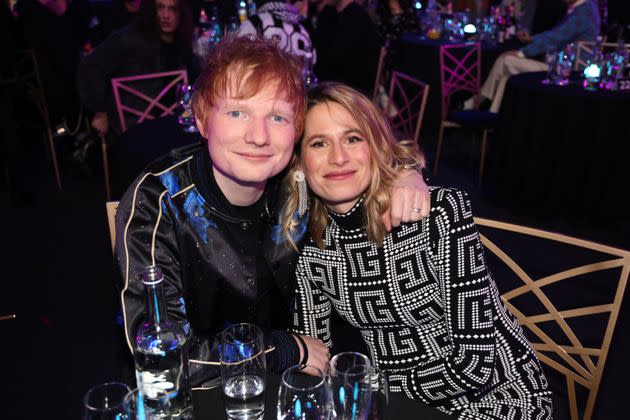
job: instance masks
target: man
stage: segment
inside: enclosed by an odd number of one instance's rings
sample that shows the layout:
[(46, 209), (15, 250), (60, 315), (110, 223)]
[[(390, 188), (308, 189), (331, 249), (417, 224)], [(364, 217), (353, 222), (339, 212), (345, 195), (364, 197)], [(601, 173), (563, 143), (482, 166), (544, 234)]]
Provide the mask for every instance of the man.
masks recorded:
[(285, 1), (269, 1), (259, 6), (256, 14), (251, 16), (241, 24), (238, 31), (239, 35), (245, 35), (249, 34), (261, 36), (271, 40), (284, 50), (299, 57), (309, 65), (313, 65), (316, 60), (315, 50), (313, 47), (309, 33), (301, 23), (302, 18), (299, 9)]
[[(490, 112), (498, 112), (507, 80), (512, 75), (519, 74), (525, 72), (546, 71), (548, 67), (545, 63), (532, 59), (545, 54), (548, 48), (553, 46), (559, 49), (563, 48), (569, 43), (581, 41), (595, 41), (600, 29), (599, 13), (595, 2), (591, 0), (564, 0), (568, 6), (567, 13), (564, 19), (555, 27), (549, 30), (533, 36), (526, 32), (522, 32), (518, 34), (519, 39), (528, 45), (519, 50), (508, 51), (501, 55), (494, 64), (480, 91), (481, 96), (492, 101)], [(475, 99), (471, 98), (464, 105), (465, 109), (471, 109)]]
[[(305, 109), (305, 93), (299, 61), (267, 41), (255, 38), (226, 36), (213, 50), (199, 79), (193, 106), (199, 131), (208, 142), (177, 149), (155, 161), (140, 175), (121, 200), (116, 217), (117, 242), (116, 246), (124, 281), (121, 294), (125, 331), (130, 349), (134, 348), (133, 337), (144, 310), (143, 286), (138, 277), (148, 265), (160, 265), (165, 275), (165, 291), (170, 317), (181, 323), (187, 333), (191, 375), (193, 384), (213, 384), (219, 374), (214, 337), (228, 325), (243, 322), (254, 323), (264, 330), (269, 370), (280, 371), (298, 363), (307, 363), (324, 370), (328, 361), (328, 351), (318, 339), (293, 336), (286, 331), (293, 304), (296, 253), (281, 236), (278, 220), (287, 196), (282, 188), (282, 172), (292, 158), (294, 145), (303, 128)], [(420, 190), (405, 187), (392, 193), (392, 224), (417, 220), (428, 213), (427, 193), (423, 182)], [(405, 179), (412, 184), (421, 181), (416, 174)]]
[[(94, 114), (91, 125), (99, 134), (104, 135), (109, 132), (114, 105), (111, 90), (111, 78), (117, 77), (160, 72), (190, 67), (192, 52), (192, 22), (187, 0), (146, 0), (141, 3), (141, 16), (136, 22), (113, 33), (81, 61), (79, 66), (78, 83), (80, 98), (88, 110)], [(147, 81), (142, 84), (137, 85), (140, 90), (150, 95), (159, 93), (163, 87), (160, 82)]]

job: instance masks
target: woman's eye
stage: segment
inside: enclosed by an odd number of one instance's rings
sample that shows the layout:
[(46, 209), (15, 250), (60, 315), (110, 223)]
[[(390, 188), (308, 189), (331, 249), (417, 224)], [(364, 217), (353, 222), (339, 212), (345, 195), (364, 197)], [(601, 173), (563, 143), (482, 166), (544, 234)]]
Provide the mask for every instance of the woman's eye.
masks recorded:
[(325, 142), (322, 140), (314, 140), (309, 143), (309, 146), (315, 148), (320, 148), (325, 146)]
[(364, 140), (360, 137), (356, 136), (351, 136), (347, 138), (347, 142), (351, 144), (354, 143), (361, 142)]

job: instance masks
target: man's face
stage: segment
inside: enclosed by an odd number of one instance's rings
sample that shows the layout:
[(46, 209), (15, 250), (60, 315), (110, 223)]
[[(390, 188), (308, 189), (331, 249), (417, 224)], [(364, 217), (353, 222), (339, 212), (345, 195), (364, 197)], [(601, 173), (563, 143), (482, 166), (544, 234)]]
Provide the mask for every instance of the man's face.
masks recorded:
[(296, 134), (294, 123), (295, 118), (293, 105), (287, 101), (285, 95), (278, 91), (275, 85), (271, 83), (255, 95), (246, 99), (236, 99), (230, 94), (209, 110), (204, 126), (198, 127), (208, 140), (208, 149), (212, 160), (215, 179), (228, 198), (231, 192), (224, 189), (238, 189), (242, 187), (264, 188), (266, 181), (283, 170), (287, 165), (292, 155)]
[(177, 0), (156, 0), (157, 16), (158, 22), (160, 29), (161, 33), (169, 34), (175, 32), (178, 26), (179, 20), (179, 12), (177, 4)]

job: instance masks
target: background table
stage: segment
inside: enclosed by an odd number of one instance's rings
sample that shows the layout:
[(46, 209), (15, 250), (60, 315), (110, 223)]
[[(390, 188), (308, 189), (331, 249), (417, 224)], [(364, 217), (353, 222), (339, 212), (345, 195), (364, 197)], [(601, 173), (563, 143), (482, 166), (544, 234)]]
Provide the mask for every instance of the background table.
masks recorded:
[[(385, 410), (383, 418), (378, 420), (396, 420), (414, 418), (412, 419), (433, 420), (453, 420), (454, 418), (422, 403), (407, 398), (401, 394), (390, 394), (389, 403)], [(195, 411), (195, 417), (202, 419), (227, 419), (225, 412), (224, 404), (220, 387), (216, 387), (209, 390), (199, 391), (194, 391), (193, 396)], [(267, 379), (267, 386), (265, 398), (265, 407), (264, 420), (276, 420), (276, 407), (278, 392), (280, 381), (280, 375), (269, 375)]]
[(527, 73), (512, 77), (508, 82), (500, 113), (500, 124), (488, 147), (486, 181), (489, 187), (488, 196), (499, 204), (520, 212), (597, 223), (630, 217), (628, 210), (618, 203), (628, 191), (628, 158), (630, 154), (630, 92), (587, 92), (577, 82), (564, 87), (541, 84), (546, 73)]
[[(392, 69), (404, 72), (429, 84), (430, 88), (424, 119), (424, 125), (433, 128), (439, 127), (441, 107), (440, 101), (441, 93), (440, 57), (440, 46), (451, 44), (447, 41), (441, 40), (431, 40), (423, 38), (418, 34), (408, 33), (401, 35), (400, 39), (392, 44), (390, 48)], [(519, 44), (511, 43), (493, 45), (482, 43), (481, 64), (481, 82), (483, 83), (493, 64), (501, 53), (509, 50), (518, 48)]]

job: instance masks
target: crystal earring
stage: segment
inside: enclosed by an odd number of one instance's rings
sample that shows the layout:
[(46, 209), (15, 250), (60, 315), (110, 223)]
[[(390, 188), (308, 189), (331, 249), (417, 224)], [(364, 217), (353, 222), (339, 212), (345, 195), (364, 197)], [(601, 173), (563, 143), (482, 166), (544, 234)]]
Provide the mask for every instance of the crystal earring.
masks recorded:
[(295, 170), (293, 176), (295, 181), (297, 185), (298, 193), (298, 214), (300, 218), (307, 212), (308, 208), (308, 195), (304, 172), (300, 170)]

